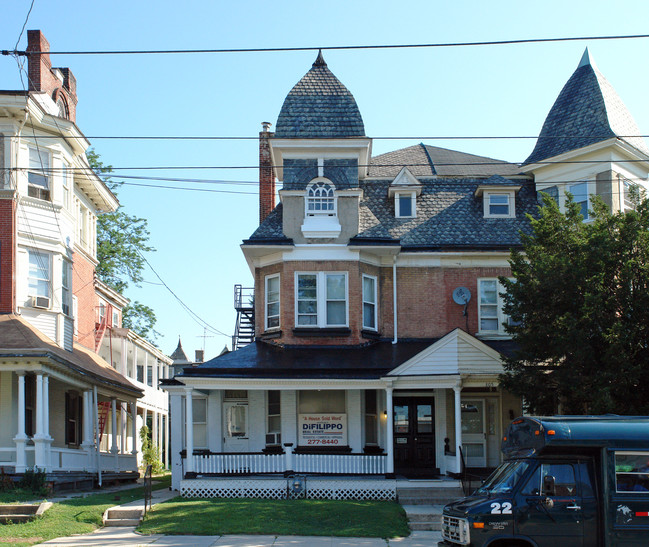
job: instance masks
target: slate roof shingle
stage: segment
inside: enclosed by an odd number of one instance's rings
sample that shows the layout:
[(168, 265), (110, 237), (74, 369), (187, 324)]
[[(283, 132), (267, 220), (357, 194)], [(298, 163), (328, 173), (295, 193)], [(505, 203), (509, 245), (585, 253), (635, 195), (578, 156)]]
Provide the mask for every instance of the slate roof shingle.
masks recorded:
[(277, 120), (275, 138), (328, 138), (361, 137), (365, 136), (364, 124), (359, 109), (353, 96), (328, 68), (320, 52), (312, 67), (287, 95)]
[(525, 161), (524, 165), (535, 163), (615, 137), (621, 138), (645, 154), (649, 154), (649, 151), (636, 123), (614, 88), (591, 62), (587, 50), (578, 67), (563, 88), (545, 120), (540, 134), (533, 151)]

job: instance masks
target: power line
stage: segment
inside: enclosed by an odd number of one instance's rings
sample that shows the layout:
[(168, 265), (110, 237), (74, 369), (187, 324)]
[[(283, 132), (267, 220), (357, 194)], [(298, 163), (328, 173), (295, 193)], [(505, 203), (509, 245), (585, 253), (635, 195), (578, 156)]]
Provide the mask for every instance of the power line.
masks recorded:
[[(369, 138), (373, 140), (495, 140), (535, 140), (540, 138), (544, 139), (592, 139), (596, 138), (609, 139), (612, 135), (550, 135), (536, 136), (518, 135), (513, 136), (499, 135), (433, 135), (431, 136), (385, 136), (363, 137), (357, 138)], [(187, 140), (191, 141), (196, 140), (216, 141), (227, 140), (259, 140), (259, 136), (247, 136), (187, 135), (120, 135), (84, 136), (87, 140)], [(38, 138), (45, 139), (78, 140), (77, 136), (57, 135), (43, 135)], [(616, 135), (617, 138), (649, 138), (649, 135)], [(272, 140), (277, 138), (271, 136)]]
[(63, 51), (33, 51), (1, 50), (2, 55), (19, 55), (23, 56), (43, 54), (56, 55), (132, 55), (155, 54), (203, 54), (236, 53), (286, 52), (309, 51), (319, 51), (389, 49), (411, 49), (465, 47), (472, 47), (562, 42), (614, 40), (642, 39), (649, 38), (649, 34), (590, 36), (502, 40), (463, 42), (408, 44), (345, 45), (341, 46), (310, 46), (266, 48), (222, 48), (200, 49), (171, 49), (149, 50), (109, 50)]

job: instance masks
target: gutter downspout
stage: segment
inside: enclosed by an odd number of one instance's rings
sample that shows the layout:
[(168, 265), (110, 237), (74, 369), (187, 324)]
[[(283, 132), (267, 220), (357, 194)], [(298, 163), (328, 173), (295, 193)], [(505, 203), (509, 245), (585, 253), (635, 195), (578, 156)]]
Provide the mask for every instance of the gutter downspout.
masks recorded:
[(94, 402), (94, 412), (96, 433), (95, 437), (96, 437), (97, 466), (98, 480), (98, 484), (100, 488), (102, 485), (102, 478), (100, 460), (100, 433), (99, 426), (98, 403), (97, 387), (96, 385), (93, 386)]
[(393, 258), (393, 318), (394, 324), (393, 328), (394, 332), (394, 336), (392, 344), (396, 344), (398, 340), (398, 331), (397, 308), (397, 268), (396, 264), (397, 260), (397, 254)]

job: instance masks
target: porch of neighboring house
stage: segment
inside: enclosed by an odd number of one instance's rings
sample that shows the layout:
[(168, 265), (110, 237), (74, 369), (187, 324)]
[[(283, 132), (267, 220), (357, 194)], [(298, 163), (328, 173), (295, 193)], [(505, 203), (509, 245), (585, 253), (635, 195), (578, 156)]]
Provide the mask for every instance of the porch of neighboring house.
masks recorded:
[[(7, 316), (1, 319), (0, 382), (0, 411), (5, 427), (0, 428), (0, 470), (15, 480), (28, 470), (36, 469), (47, 473), (47, 480), (56, 488), (90, 486), (116, 480), (135, 480), (138, 476), (135, 430), (133, 423), (137, 398), (143, 394), (87, 348), (75, 345), (73, 352), (63, 350), (18, 317)], [(20, 343), (20, 350), (16, 351), (10, 345)]]

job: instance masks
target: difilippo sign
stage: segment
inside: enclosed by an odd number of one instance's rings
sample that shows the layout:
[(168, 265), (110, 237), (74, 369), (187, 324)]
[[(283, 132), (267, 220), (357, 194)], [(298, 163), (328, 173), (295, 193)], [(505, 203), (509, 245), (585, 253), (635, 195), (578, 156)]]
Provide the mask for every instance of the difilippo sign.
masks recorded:
[(299, 437), (298, 444), (302, 446), (343, 446), (347, 445), (347, 433), (346, 414), (300, 414), (298, 418), (299, 420)]

